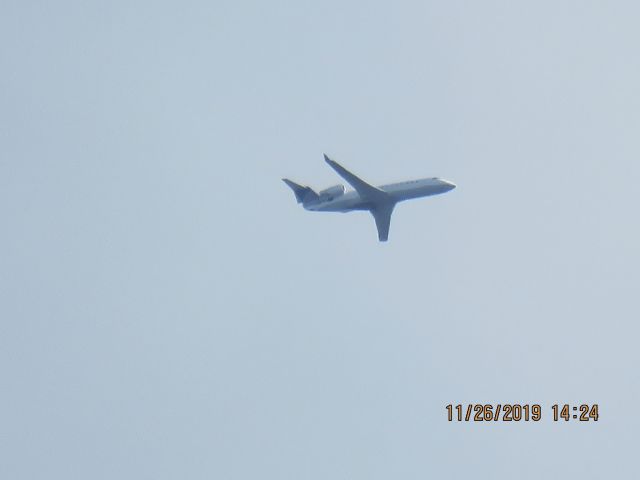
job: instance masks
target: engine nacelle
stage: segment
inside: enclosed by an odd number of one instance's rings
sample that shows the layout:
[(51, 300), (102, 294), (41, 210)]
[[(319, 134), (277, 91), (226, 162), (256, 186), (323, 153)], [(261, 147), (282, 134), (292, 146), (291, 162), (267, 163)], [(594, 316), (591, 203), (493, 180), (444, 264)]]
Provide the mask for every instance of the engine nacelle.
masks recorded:
[(336, 197), (343, 195), (345, 191), (345, 187), (342, 185), (337, 185), (330, 187), (319, 192), (320, 200), (331, 200)]

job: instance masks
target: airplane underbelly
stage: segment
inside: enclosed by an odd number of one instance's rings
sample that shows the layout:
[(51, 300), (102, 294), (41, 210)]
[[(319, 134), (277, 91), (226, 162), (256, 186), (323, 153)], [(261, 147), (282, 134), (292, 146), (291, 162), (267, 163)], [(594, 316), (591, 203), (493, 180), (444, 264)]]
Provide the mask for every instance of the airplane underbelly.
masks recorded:
[(339, 198), (319, 206), (318, 211), (339, 212), (348, 212), (348, 211), (365, 209), (367, 208), (362, 205), (362, 201), (358, 198), (347, 198), (343, 199)]

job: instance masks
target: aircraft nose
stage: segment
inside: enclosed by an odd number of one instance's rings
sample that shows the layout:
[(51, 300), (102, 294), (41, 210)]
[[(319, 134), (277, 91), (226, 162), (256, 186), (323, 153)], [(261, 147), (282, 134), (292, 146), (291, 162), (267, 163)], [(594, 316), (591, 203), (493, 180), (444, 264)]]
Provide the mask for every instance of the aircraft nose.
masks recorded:
[(449, 181), (444, 180), (442, 181), (444, 185), (447, 189), (447, 191), (452, 190), (456, 188), (456, 184), (453, 183)]

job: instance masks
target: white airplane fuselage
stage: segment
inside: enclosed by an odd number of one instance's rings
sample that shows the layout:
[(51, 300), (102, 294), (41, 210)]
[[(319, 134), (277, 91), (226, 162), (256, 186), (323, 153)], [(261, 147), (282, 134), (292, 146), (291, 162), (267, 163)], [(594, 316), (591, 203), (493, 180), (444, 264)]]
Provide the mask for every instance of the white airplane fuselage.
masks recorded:
[[(455, 185), (448, 181), (437, 178), (427, 178), (423, 179), (413, 180), (379, 186), (378, 188), (388, 194), (391, 200), (395, 203), (406, 200), (435, 195), (447, 192), (455, 188)], [(319, 198), (317, 202), (305, 204), (304, 208), (311, 211), (340, 212), (347, 212), (357, 210), (368, 210), (372, 207), (370, 202), (361, 198), (357, 191), (350, 191), (334, 197)]]
[(367, 210), (374, 216), (378, 233), (378, 239), (383, 242), (388, 240), (389, 229), (391, 216), (396, 204), (401, 201), (440, 194), (453, 190), (457, 186), (450, 182), (436, 177), (412, 180), (384, 185), (376, 187), (368, 183), (325, 155), (325, 162), (353, 187), (353, 191), (345, 192), (344, 186), (336, 185), (317, 192), (307, 186), (301, 185), (286, 178), (282, 179), (294, 192), (297, 202), (307, 210), (329, 212), (346, 212), (358, 210)]

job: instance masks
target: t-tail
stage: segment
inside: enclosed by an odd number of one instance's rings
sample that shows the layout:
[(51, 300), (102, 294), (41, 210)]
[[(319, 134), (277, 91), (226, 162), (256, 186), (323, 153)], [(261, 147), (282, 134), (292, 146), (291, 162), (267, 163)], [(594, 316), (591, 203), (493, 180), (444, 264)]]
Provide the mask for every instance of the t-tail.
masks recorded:
[(319, 199), (318, 194), (314, 190), (307, 186), (303, 186), (296, 183), (286, 178), (282, 179), (293, 191), (296, 197), (297, 203), (301, 203), (306, 204)]

